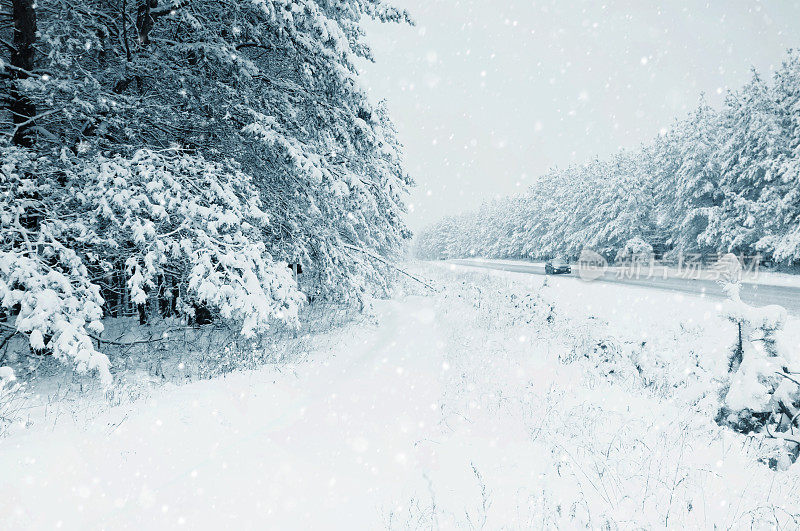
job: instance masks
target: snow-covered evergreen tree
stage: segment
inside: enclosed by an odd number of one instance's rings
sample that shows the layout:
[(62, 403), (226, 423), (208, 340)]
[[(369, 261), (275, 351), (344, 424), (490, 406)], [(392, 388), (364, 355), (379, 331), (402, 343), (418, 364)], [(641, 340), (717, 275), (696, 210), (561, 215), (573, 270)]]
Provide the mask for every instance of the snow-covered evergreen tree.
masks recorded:
[[(10, 94), (0, 149), (3, 210), (0, 269), (1, 319), (30, 336), (32, 346), (75, 358), (81, 366), (102, 368), (88, 334), (100, 331), (99, 318), (116, 311), (120, 283), (139, 310), (152, 313), (154, 299), (168, 294), (177, 310), (188, 317), (199, 304), (223, 318), (240, 320), (245, 334), (261, 330), (271, 319), (293, 321), (302, 298), (286, 264), (302, 263), (309, 295), (357, 301), (373, 290), (384, 290), (391, 275), (387, 264), (410, 234), (404, 223), (405, 195), (412, 182), (403, 169), (401, 147), (384, 105), (372, 103), (360, 87), (355, 63), (358, 58), (372, 59), (360, 25), (364, 17), (390, 22), (410, 22), (408, 14), (379, 0), (264, 0), (258, 1), (92, 0), (76, 5), (50, 0), (14, 0), (16, 13), (35, 30), (13, 38), (26, 40), (27, 56), (0, 60), (3, 88)], [(47, 301), (47, 312), (36, 311), (41, 289), (55, 292)]]

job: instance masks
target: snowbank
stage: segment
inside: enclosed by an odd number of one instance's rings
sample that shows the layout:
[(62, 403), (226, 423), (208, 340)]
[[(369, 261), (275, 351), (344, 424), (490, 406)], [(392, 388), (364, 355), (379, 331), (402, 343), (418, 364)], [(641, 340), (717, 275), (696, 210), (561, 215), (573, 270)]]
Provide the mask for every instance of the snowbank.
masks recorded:
[[(305, 362), (232, 372), (224, 377), (181, 385), (165, 384), (138, 400), (106, 408), (90, 422), (33, 427), (0, 441), (0, 498), (6, 525), (13, 528), (77, 527), (146, 528), (178, 526), (301, 529), (311, 528), (596, 527), (743, 528), (793, 525), (799, 517), (800, 468), (776, 473), (758, 461), (772, 442), (746, 437), (718, 426), (713, 420), (735, 330), (714, 301), (636, 288), (499, 272), (485, 272), (441, 264), (415, 269), (442, 290), (433, 296), (410, 286), (390, 301), (375, 302), (375, 320), (355, 323), (312, 338)], [(797, 321), (788, 317), (787, 329), (797, 331)]]

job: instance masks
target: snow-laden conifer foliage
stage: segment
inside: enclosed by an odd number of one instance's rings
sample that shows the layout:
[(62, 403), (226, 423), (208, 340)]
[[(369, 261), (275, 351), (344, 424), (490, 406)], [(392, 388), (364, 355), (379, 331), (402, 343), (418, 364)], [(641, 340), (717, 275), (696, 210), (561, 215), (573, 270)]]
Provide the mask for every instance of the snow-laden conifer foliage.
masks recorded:
[(239, 322), (245, 334), (265, 329), (271, 320), (293, 321), (304, 299), (287, 264), (303, 264), (306, 295), (358, 301), (368, 290), (385, 288), (388, 271), (380, 258), (391, 258), (409, 233), (404, 224), (404, 196), (411, 182), (402, 166), (400, 146), (383, 105), (372, 105), (359, 85), (355, 60), (372, 57), (359, 22), (366, 17), (388, 22), (409, 22), (408, 14), (376, 0), (249, 0), (222, 2), (203, 0), (124, 0), (80, 2), (13, 0), (12, 23), (0, 29), (10, 55), (0, 58), (3, 99), (0, 180), (0, 296), (3, 327), (29, 335), (32, 347), (74, 360), (79, 368), (97, 369), (108, 378), (107, 363), (90, 336), (102, 332), (101, 318), (138, 311), (141, 320), (176, 314), (188, 320), (199, 310)]
[(800, 261), (800, 52), (790, 51), (770, 84), (755, 72), (750, 83), (728, 95), (725, 106), (717, 112), (704, 103), (652, 142), (637, 149), (621, 152), (608, 159), (550, 171), (541, 177), (523, 194), (485, 204), (477, 211), (443, 220), (420, 235), (418, 253), (425, 258), (445, 258), (478, 255), (497, 257), (547, 257), (555, 255), (578, 256), (584, 247), (593, 248), (612, 260), (628, 241), (639, 236), (650, 244), (660, 244), (675, 253), (712, 253), (761, 254), (782, 263)]

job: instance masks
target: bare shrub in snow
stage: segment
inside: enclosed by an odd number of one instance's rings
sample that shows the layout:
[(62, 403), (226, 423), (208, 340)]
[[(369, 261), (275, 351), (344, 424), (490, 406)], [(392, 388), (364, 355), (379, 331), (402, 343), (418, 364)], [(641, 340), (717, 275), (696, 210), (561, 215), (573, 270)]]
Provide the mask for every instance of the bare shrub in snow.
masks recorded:
[(13, 423), (17, 421), (16, 399), (22, 386), (17, 380), (15, 373), (10, 367), (4, 366), (0, 368), (0, 435), (4, 435), (9, 426)]

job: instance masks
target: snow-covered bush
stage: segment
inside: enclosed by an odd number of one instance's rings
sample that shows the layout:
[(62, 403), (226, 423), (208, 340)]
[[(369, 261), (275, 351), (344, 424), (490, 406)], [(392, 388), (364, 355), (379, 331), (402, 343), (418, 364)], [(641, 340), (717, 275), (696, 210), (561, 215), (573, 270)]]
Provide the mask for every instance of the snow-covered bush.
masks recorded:
[(618, 262), (641, 263), (649, 263), (653, 258), (653, 246), (648, 243), (637, 235), (636, 237), (629, 239), (616, 255), (615, 260)]
[(730, 376), (723, 394), (723, 402), (717, 417), (718, 422), (743, 433), (760, 432), (785, 440), (790, 446), (784, 457), (796, 459), (800, 445), (800, 437), (793, 434), (800, 425), (800, 385), (795, 375), (800, 373), (800, 360), (783, 339), (782, 333), (787, 319), (786, 309), (775, 305), (758, 308), (753, 307), (741, 301), (739, 277), (742, 268), (734, 255), (726, 255), (721, 262), (729, 266), (722, 279), (729, 297), (723, 307), (723, 315), (736, 325), (737, 337), (731, 353), (729, 364)]

